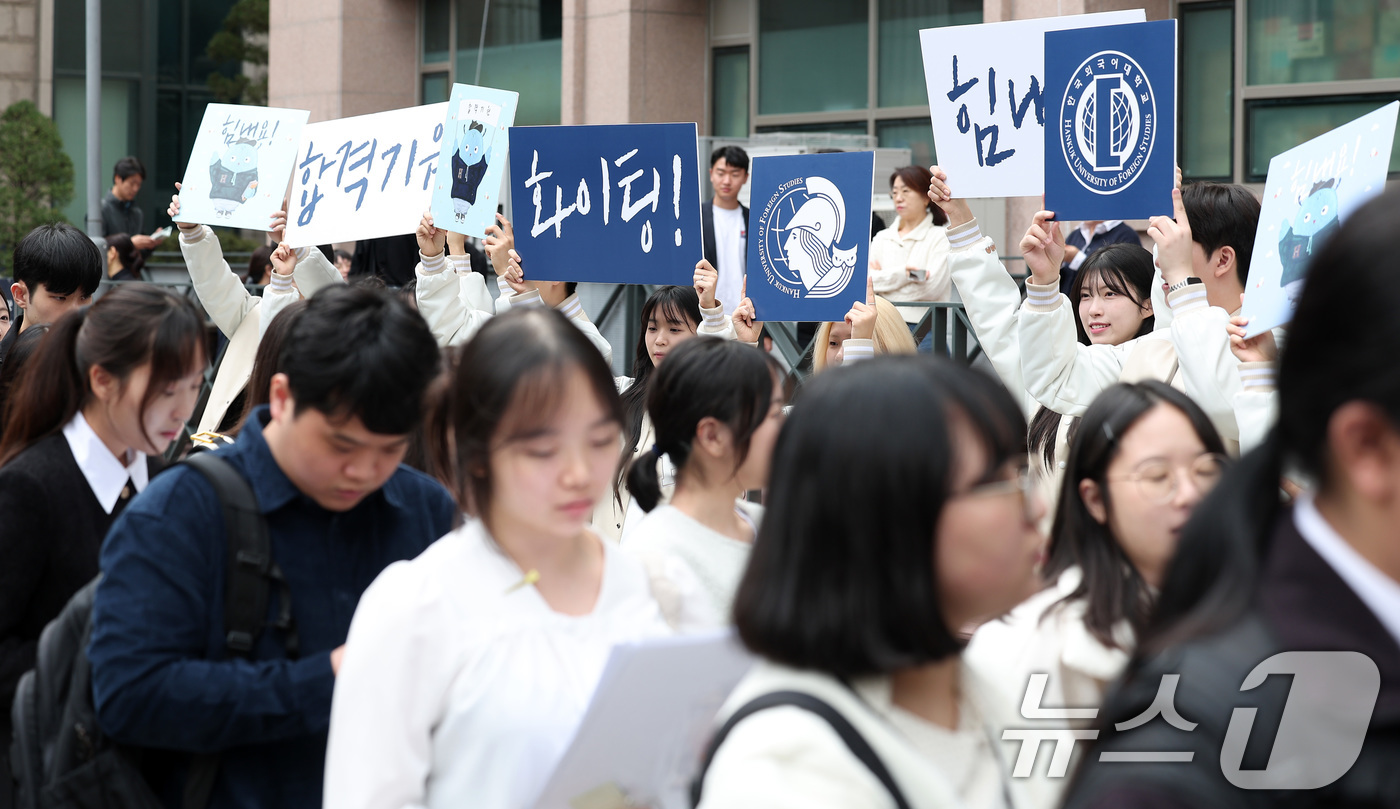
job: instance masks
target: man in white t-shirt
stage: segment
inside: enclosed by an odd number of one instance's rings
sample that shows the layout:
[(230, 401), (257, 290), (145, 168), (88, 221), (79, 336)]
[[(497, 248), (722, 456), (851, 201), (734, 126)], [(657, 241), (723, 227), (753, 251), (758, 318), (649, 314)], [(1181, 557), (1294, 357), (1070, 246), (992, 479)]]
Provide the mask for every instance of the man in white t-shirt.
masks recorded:
[(729, 315), (741, 300), (746, 262), (748, 209), (739, 203), (739, 191), (748, 181), (749, 158), (742, 148), (731, 145), (718, 148), (711, 155), (710, 180), (715, 192), (713, 200), (702, 203), (703, 254), (705, 258), (719, 273), (715, 296)]

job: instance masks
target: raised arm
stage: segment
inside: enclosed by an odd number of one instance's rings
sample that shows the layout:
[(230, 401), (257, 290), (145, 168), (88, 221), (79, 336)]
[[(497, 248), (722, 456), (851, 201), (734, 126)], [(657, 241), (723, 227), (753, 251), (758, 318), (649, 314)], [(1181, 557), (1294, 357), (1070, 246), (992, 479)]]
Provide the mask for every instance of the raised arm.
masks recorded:
[(425, 212), (416, 233), (419, 247), (420, 261), (416, 268), (417, 281), (415, 294), (418, 307), (440, 346), (458, 345), (470, 339), (493, 314), (489, 295), (480, 276), (472, 272), (459, 273), (445, 254), (446, 231), (435, 227), (430, 213)]
[[(196, 295), (214, 323), (226, 337), (231, 338), (249, 311), (259, 304), (259, 300), (248, 292), (240, 278), (231, 269), (225, 260), (218, 240), (211, 229), (202, 225), (179, 222), (180, 246)], [(167, 213), (174, 219), (180, 212), (180, 200), (177, 194), (172, 196)], [(176, 183), (177, 192), (181, 184)]]

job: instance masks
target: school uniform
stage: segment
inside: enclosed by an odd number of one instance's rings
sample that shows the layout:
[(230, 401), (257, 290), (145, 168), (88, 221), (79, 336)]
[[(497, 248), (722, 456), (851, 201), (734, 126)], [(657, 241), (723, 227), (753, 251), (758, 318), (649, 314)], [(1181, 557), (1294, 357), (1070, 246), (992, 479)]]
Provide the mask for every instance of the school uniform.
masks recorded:
[(355, 613), (333, 698), (325, 774), (324, 806), (340, 809), (411, 806), (440, 809), (470, 806), (529, 809), (570, 742), (614, 645), (668, 635), (640, 564), (605, 541), (602, 582), (591, 612), (575, 616), (555, 612), (479, 521), (474, 520), (431, 545), (419, 558), (388, 567), (364, 594)]

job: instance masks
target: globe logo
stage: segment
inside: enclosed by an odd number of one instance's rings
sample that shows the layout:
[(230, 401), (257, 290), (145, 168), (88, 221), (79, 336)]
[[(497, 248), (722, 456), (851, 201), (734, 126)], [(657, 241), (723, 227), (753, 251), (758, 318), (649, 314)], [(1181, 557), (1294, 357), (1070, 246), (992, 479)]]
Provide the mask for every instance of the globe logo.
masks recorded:
[(1100, 194), (1117, 193), (1132, 184), (1148, 161), (1155, 141), (1156, 119), (1155, 100), (1149, 79), (1135, 60), (1119, 51), (1103, 51), (1092, 56), (1081, 64), (1066, 87), (1061, 106), (1060, 142), (1067, 162), (1077, 181), (1088, 190)]
[(846, 228), (847, 215), (844, 197), (835, 183), (823, 176), (790, 179), (782, 184), (759, 212), (759, 259), (767, 281), (781, 294), (794, 298), (831, 298), (843, 292), (853, 276), (857, 257), (858, 230)]

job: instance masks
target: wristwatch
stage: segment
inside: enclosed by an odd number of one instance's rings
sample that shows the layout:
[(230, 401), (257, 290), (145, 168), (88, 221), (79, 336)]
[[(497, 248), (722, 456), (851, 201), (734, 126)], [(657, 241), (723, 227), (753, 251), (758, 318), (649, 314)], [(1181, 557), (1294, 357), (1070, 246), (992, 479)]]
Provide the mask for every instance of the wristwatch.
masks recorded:
[(1168, 289), (1168, 294), (1172, 293), (1191, 285), (1202, 284), (1203, 282), (1201, 278), (1193, 276), (1188, 276), (1184, 280), (1172, 285)]

